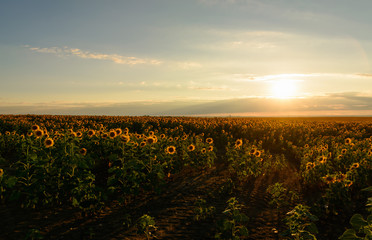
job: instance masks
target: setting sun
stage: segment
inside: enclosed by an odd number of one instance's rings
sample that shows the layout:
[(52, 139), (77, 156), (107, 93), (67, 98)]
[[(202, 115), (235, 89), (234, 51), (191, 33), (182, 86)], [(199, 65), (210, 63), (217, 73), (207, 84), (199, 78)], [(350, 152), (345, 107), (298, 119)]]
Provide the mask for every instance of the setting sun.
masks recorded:
[(279, 80), (272, 83), (271, 93), (274, 98), (290, 98), (295, 97), (297, 88), (296, 87), (295, 82), (292, 80)]

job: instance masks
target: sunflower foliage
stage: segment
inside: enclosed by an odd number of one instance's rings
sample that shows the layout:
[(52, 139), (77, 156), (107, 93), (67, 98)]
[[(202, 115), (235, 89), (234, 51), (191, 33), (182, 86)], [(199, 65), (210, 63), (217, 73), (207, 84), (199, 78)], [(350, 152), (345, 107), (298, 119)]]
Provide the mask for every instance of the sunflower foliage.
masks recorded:
[(223, 211), (224, 217), (217, 222), (217, 227), (218, 231), (215, 235), (215, 239), (229, 239), (234, 240), (243, 239), (249, 235), (247, 227), (245, 225), (249, 219), (245, 214), (240, 211), (244, 206), (237, 201), (235, 197), (231, 197), (227, 202), (227, 208)]
[[(352, 228), (345, 231), (342, 236), (339, 237), (339, 239), (344, 240), (359, 239), (364, 240), (368, 240), (372, 239), (372, 197), (369, 197), (366, 206), (367, 210), (369, 214), (366, 219), (360, 214), (355, 214), (351, 217), (350, 222), (352, 226)], [(372, 188), (371, 186), (362, 190), (363, 191), (367, 191), (371, 193), (372, 193)]]
[(310, 213), (310, 207), (302, 204), (297, 204), (294, 209), (287, 213), (287, 217), (284, 219), (286, 224), (288, 227), (287, 231), (282, 235), (290, 237), (288, 239), (299, 240), (316, 240), (316, 234), (319, 232), (314, 222), (320, 220), (316, 216)]

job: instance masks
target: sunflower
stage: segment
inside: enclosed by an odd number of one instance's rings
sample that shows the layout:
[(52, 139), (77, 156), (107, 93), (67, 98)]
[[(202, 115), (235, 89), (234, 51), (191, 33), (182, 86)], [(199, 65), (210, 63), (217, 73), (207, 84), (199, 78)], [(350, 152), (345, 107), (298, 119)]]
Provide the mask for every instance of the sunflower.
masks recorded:
[(120, 137), (123, 142), (128, 143), (130, 140), (130, 136), (128, 135), (121, 135)]
[(166, 137), (165, 134), (161, 134), (160, 137), (162, 139), (164, 139)]
[(195, 145), (191, 144), (192, 145), (189, 145), (187, 149), (189, 150), (187, 151), (191, 151), (190, 152), (195, 150)]
[(256, 148), (255, 150), (254, 148), (250, 150), (250, 153), (251, 155), (255, 154), (256, 150)]
[(350, 166), (350, 170), (352, 170), (358, 168), (359, 168), (359, 163), (353, 163), (351, 167)]
[(116, 137), (117, 135), (116, 131), (114, 130), (110, 130), (109, 135), (110, 138), (112, 139)]
[(37, 138), (42, 137), (44, 134), (45, 133), (41, 130), (39, 129), (34, 132), (34, 133)]
[(2, 177), (4, 173), (4, 170), (0, 168), (0, 177)]
[(87, 151), (87, 149), (85, 148), (81, 148), (79, 151), (80, 154), (84, 156), (86, 155)]
[(236, 140), (235, 144), (235, 148), (240, 148), (238, 147), (242, 146), (243, 142), (242, 139), (237, 139), (239, 140)]
[(345, 140), (345, 144), (347, 144), (347, 145), (352, 143), (352, 140), (350, 138), (346, 138)]
[(151, 135), (152, 136), (150, 136), (146, 138), (146, 142), (149, 144), (155, 143), (156, 141), (155, 137)]
[(105, 139), (109, 136), (108, 135), (107, 133), (103, 133), (102, 136), (103, 139)]
[(29, 135), (29, 137), (33, 135), (33, 133), (32, 132), (28, 132), (27, 135), (28, 137)]
[(201, 151), (202, 154), (205, 154), (207, 150), (205, 149), (207, 148), (202, 148)]
[(213, 143), (213, 139), (211, 138), (207, 138), (206, 141), (208, 144), (212, 144)]
[(312, 162), (307, 162), (306, 165), (306, 170), (309, 170), (313, 168), (314, 167), (314, 163)]
[(327, 157), (323, 156), (322, 155), (319, 159), (319, 163), (323, 164), (326, 163), (327, 159)]
[(323, 178), (327, 184), (330, 184), (335, 182), (336, 181), (334, 177), (329, 175), (327, 175), (324, 177)]
[(168, 146), (166, 149), (166, 153), (169, 154), (173, 154), (177, 151), (176, 150), (175, 146)]
[(346, 149), (342, 149), (341, 152), (341, 154), (346, 154), (347, 150)]
[(213, 146), (209, 146), (207, 150), (209, 151), (213, 151)]
[(146, 146), (146, 141), (143, 141), (140, 143), (140, 147), (142, 147)]
[(120, 128), (116, 128), (115, 131), (118, 136), (122, 134), (122, 129)]
[(31, 129), (33, 131), (39, 130), (41, 128), (39, 126), (35, 124), (35, 125), (32, 126)]
[(95, 135), (95, 131), (93, 130), (89, 130), (87, 134), (88, 134), (89, 137), (91, 137)]
[(344, 181), (345, 179), (346, 181), (347, 175), (342, 173), (338, 176), (338, 179), (336, 179), (340, 182)]
[(53, 146), (54, 144), (54, 140), (51, 138), (46, 138), (44, 142), (45, 147), (47, 147), (48, 148)]
[(256, 157), (260, 157), (261, 156), (261, 152), (257, 150), (256, 151), (254, 154)]
[(80, 132), (76, 132), (76, 136), (79, 138), (81, 138), (83, 136), (82, 132), (78, 131)]

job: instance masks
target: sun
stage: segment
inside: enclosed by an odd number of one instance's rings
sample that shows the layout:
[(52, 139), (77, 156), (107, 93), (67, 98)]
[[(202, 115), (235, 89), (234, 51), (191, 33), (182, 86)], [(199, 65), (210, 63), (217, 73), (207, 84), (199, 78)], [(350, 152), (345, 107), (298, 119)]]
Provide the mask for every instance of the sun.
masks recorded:
[(271, 87), (272, 97), (284, 99), (291, 98), (295, 97), (296, 93), (297, 90), (295, 81), (291, 80), (283, 79), (273, 81)]

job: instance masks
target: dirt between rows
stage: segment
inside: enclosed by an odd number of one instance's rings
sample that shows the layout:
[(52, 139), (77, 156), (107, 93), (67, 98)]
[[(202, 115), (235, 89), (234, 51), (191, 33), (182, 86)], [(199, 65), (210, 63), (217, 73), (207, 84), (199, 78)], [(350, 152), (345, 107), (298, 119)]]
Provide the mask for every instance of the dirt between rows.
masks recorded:
[[(97, 215), (93, 217), (82, 217), (78, 210), (69, 207), (54, 209), (43, 209), (38, 211), (30, 209), (21, 209), (14, 206), (0, 206), (0, 239), (9, 240), (15, 240), (24, 239), (30, 229), (39, 229), (45, 240), (46, 239), (146, 239), (144, 235), (138, 234), (135, 227), (126, 227), (123, 223), (129, 214), (134, 221), (144, 214), (152, 216), (156, 220), (157, 231), (153, 233), (155, 239), (213, 239), (216, 232), (216, 220), (222, 217), (227, 201), (231, 196), (235, 196), (239, 202), (245, 206), (242, 210), (249, 218), (247, 225), (249, 236), (245, 239), (281, 239), (280, 233), (284, 231), (285, 227), (280, 219), (285, 213), (278, 211), (269, 205), (270, 200), (266, 190), (269, 185), (279, 181), (292, 188), (299, 190), (300, 186), (295, 169), (289, 167), (283, 171), (263, 175), (257, 178), (252, 178), (237, 188), (239, 190), (231, 194), (221, 191), (226, 184), (229, 177), (229, 172), (224, 164), (217, 164), (216, 166), (206, 170), (198, 170), (190, 167), (171, 177), (164, 192), (160, 194), (143, 194), (138, 196), (125, 206), (113, 201), (108, 205)], [(194, 220), (194, 203), (200, 198), (205, 199), (208, 203), (216, 208), (216, 213), (214, 217), (199, 221)]]

